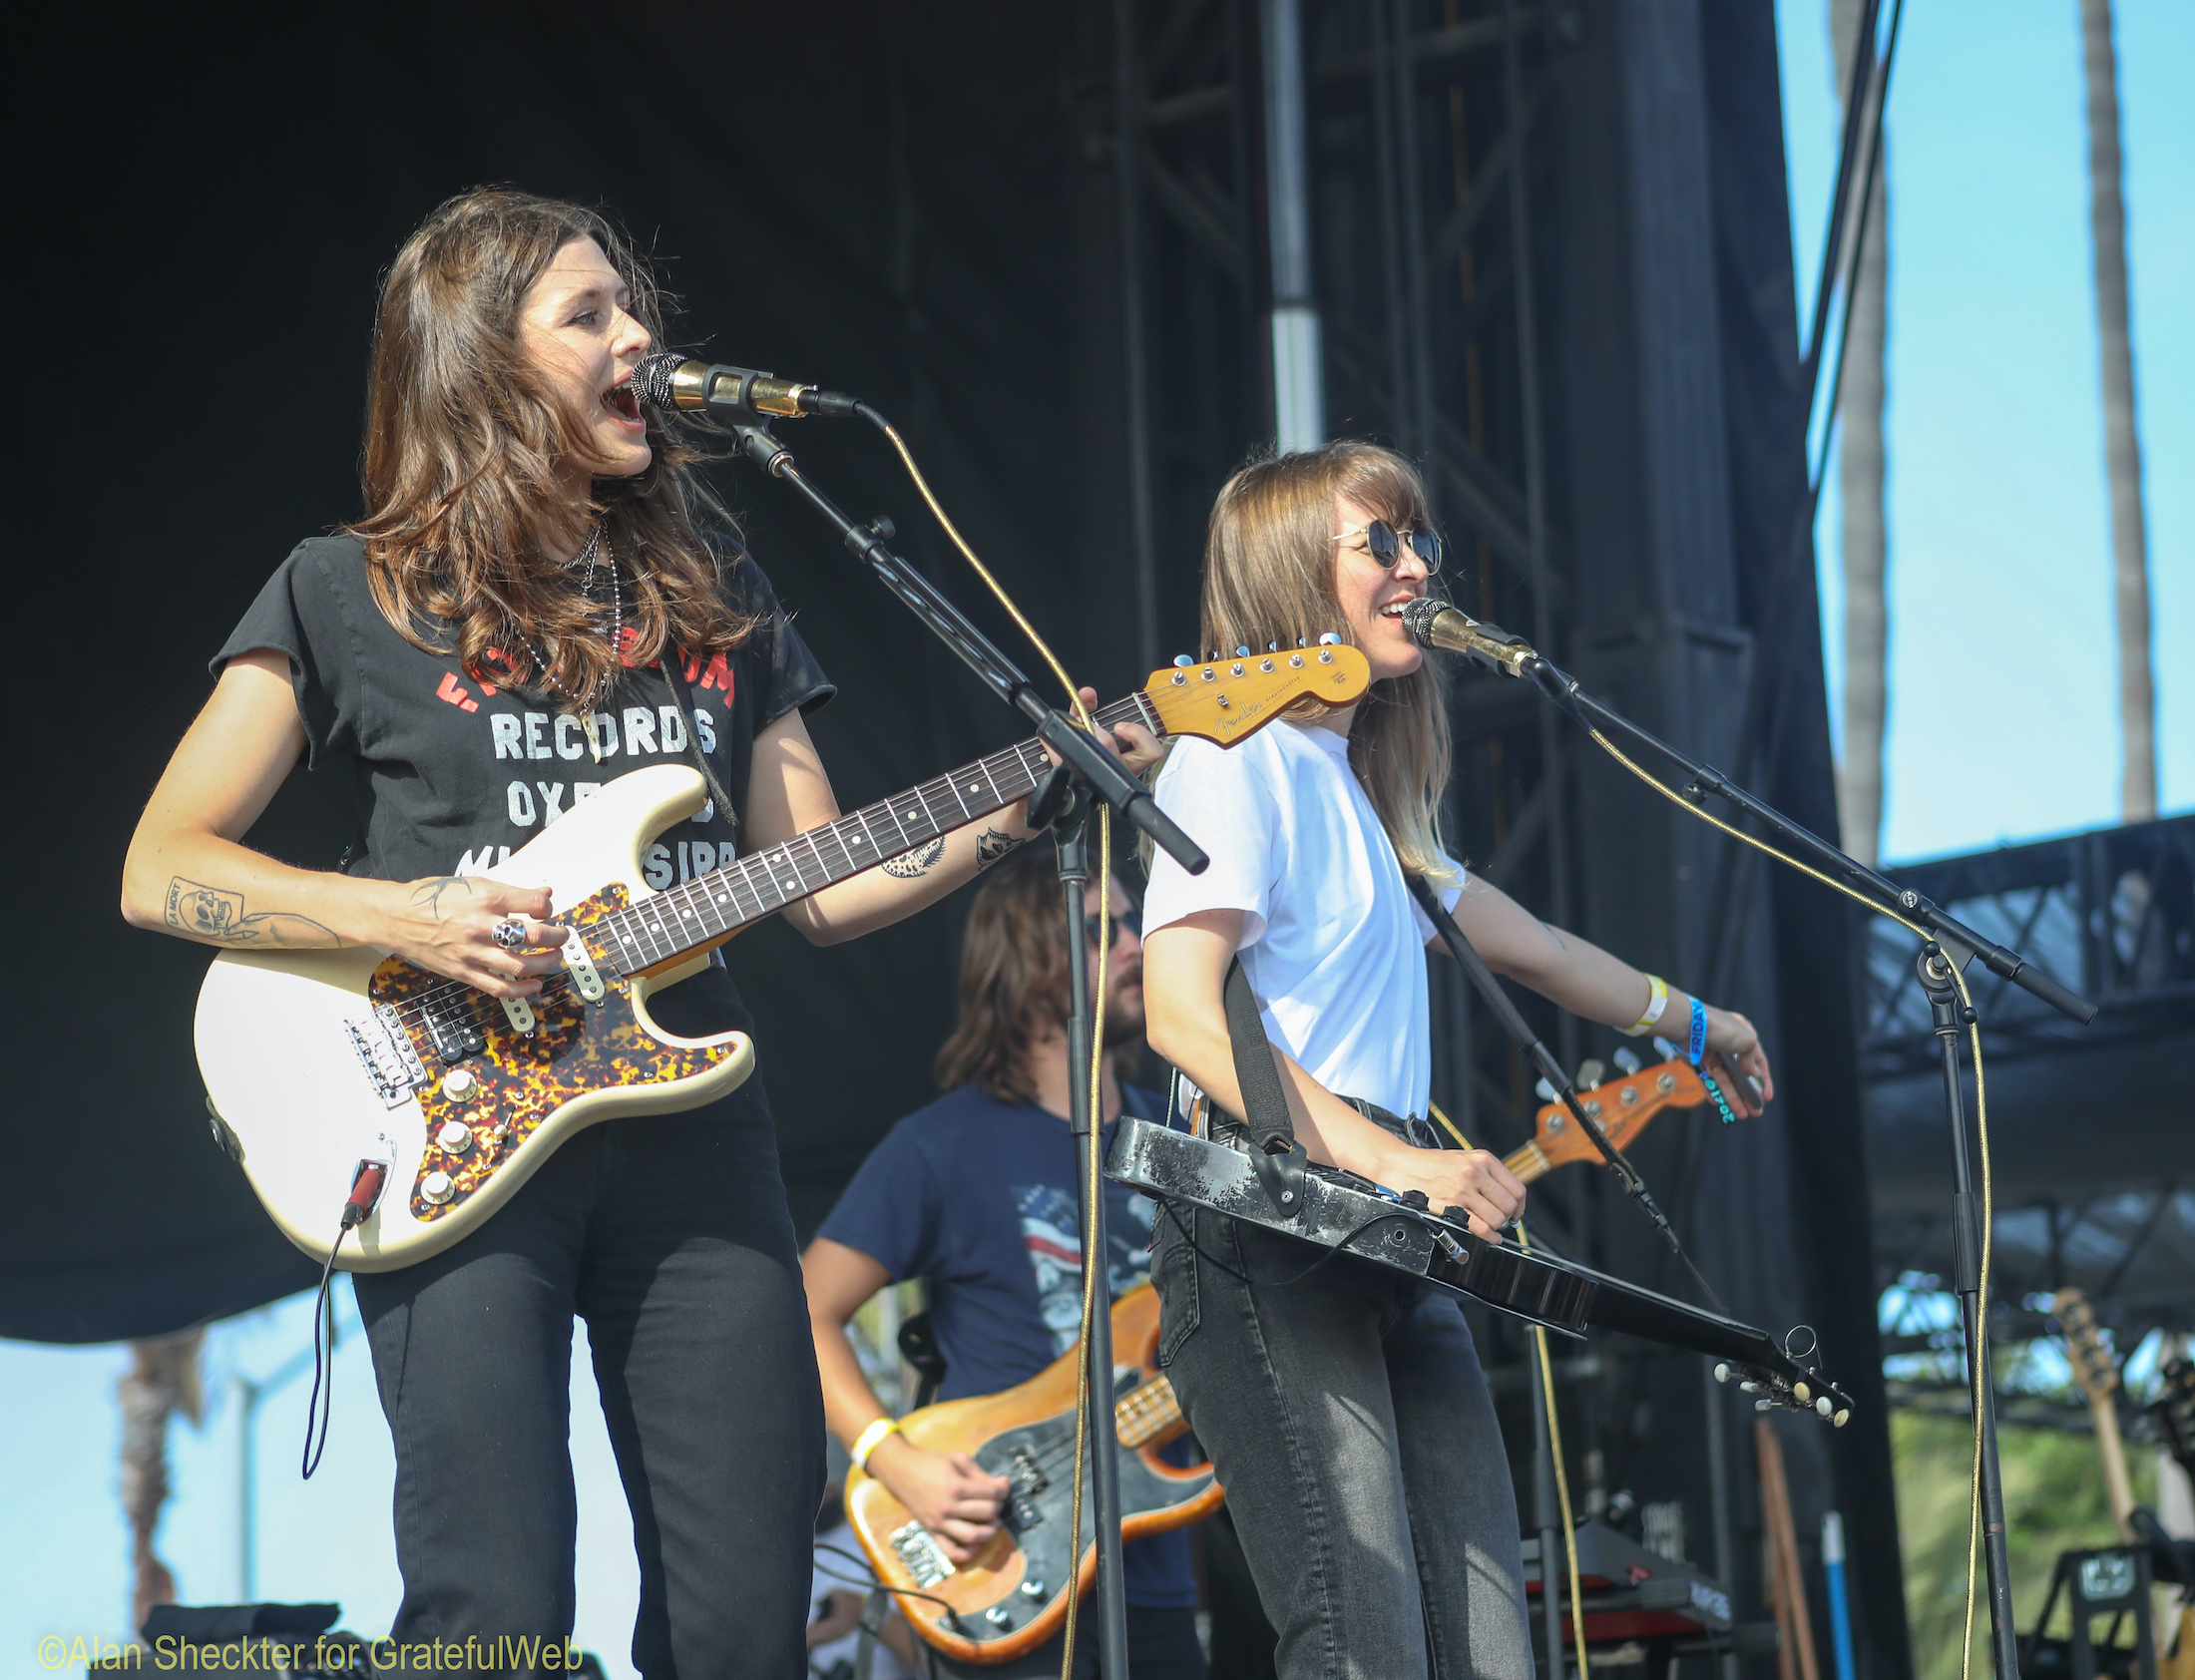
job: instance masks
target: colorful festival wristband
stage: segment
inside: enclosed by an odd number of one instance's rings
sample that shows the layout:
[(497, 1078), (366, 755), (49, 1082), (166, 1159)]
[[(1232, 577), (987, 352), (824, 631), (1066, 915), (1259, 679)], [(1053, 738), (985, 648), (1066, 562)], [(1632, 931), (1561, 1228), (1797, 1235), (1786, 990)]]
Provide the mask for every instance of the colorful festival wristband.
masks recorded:
[(1666, 983), (1661, 977), (1649, 974), (1650, 995), (1646, 1009), (1635, 1024), (1623, 1031), (1625, 1036), (1633, 1038), (1643, 1036), (1660, 1020), (1666, 1009), (1668, 1001), (1668, 991)]
[(856, 1440), (849, 1455), (854, 1466), (865, 1470), (866, 1460), (883, 1439), (898, 1429), (898, 1421), (890, 1418), (880, 1418), (871, 1423)]
[(1701, 1079), (1724, 1124), (1735, 1123), (1736, 1118), (1716, 1079), (1702, 1068), (1706, 1046), (1706, 1007), (1695, 997), (1691, 1002), (1691, 1013), (1688, 1054), (1692, 1065), (1701, 1071)]

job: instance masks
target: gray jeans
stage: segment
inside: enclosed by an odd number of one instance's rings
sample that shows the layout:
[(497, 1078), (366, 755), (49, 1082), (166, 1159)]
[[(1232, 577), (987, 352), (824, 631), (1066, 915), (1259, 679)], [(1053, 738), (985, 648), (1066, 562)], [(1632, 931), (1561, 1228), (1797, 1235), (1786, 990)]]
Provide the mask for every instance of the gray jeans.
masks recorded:
[(1156, 1222), (1152, 1274), (1162, 1305), (1158, 1356), (1219, 1475), (1264, 1608), (1278, 1636), (1274, 1665), (1285, 1680), (1533, 1680), (1534, 1662), (1525, 1607), (1519, 1521), (1507, 1459), (1471, 1334), (1456, 1303), (1403, 1274), (1352, 1258), (1336, 1258), (1292, 1283), (1323, 1251), (1305, 1243), (1182, 1203), (1170, 1203)]

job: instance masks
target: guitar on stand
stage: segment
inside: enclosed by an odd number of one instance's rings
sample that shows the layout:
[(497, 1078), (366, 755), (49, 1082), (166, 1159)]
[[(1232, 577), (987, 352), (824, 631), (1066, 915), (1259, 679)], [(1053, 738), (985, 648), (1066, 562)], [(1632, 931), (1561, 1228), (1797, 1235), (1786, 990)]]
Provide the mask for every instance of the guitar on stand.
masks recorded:
[[(2071, 1372), (2089, 1406), (2113, 1524), (2120, 1544), (2113, 1548), (2068, 1551), (2059, 1556), (2034, 1631), (2023, 1640), (2023, 1672), (2051, 1669), (2085, 1680), (2107, 1673), (2125, 1675), (2130, 1680), (2156, 1680), (2164, 1671), (2162, 1643), (2157, 1639), (2152, 1594), (2152, 1546), (2144, 1525), (2154, 1528), (2154, 1518), (2134, 1505), (2116, 1400), (2123, 1386), (2118, 1363), (2102, 1342), (2093, 1308), (2081, 1290), (2064, 1287), (2053, 1297), (2052, 1310), (2061, 1328)], [(2071, 1619), (2068, 1638), (2049, 1638), (2047, 1628), (2060, 1594), (2065, 1594)], [(2104, 1615), (2111, 1617), (2101, 1643), (2094, 1640), (2093, 1624)], [(2176, 1671), (2186, 1662), (2189, 1652), (2183, 1614), (2183, 1634)], [(2131, 1620), (2132, 1644), (2119, 1643), (2121, 1630)]]

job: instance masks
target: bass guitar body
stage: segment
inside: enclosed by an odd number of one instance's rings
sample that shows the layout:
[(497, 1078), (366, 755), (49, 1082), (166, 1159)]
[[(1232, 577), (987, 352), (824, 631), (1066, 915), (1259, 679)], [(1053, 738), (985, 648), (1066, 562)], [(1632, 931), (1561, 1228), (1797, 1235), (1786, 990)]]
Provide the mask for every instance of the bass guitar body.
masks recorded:
[[(981, 1664), (1011, 1661), (1051, 1639), (1064, 1623), (1070, 1591), (1086, 1592), (1095, 1578), (1095, 1495), (1086, 1472), (1081, 1534), (1071, 1534), (1079, 1346), (1031, 1381), (998, 1395), (940, 1403), (911, 1414), (899, 1426), (908, 1442), (938, 1453), (963, 1453), (1013, 1484), (999, 1531), (973, 1561), (955, 1567), (927, 1531), (883, 1485), (857, 1469), (849, 1471), (845, 1500), (849, 1520), (881, 1582), (904, 1593), (895, 1601), (915, 1632), (951, 1659)], [(1155, 1367), (1159, 1304), (1146, 1284), (1121, 1297), (1111, 1310), (1116, 1388), (1112, 1409), (1123, 1516), (1122, 1538), (1131, 1539), (1187, 1524), (1214, 1510), (1224, 1497), (1209, 1464), (1187, 1470), (1164, 1463), (1156, 1450), (1187, 1430), (1170, 1385)], [(1100, 1412), (1093, 1432), (1095, 1450), (1106, 1440)]]
[[(694, 1107), (732, 1091), (753, 1070), (753, 1048), (745, 1034), (690, 1040), (660, 1030), (647, 1011), (651, 991), (687, 977), (708, 961), (705, 952), (657, 975), (620, 973), (607, 961), (555, 976), (519, 1011), (370, 948), (338, 951), (222, 952), (213, 963), (199, 1001), (196, 1034), (201, 1069), (222, 1138), (275, 1223), (303, 1252), (323, 1262), (337, 1237), (343, 1206), (362, 1163), (385, 1163), (387, 1182), (373, 1211), (339, 1247), (339, 1267), (373, 1272), (407, 1266), (451, 1245), (488, 1218), (574, 1130), (614, 1117)], [(642, 875), (641, 852), (661, 830), (699, 810), (706, 793), (695, 771), (665, 764), (615, 779), (497, 868), (500, 881), (549, 887), (559, 920), (583, 943), (608, 914), (643, 907), (655, 896)]]

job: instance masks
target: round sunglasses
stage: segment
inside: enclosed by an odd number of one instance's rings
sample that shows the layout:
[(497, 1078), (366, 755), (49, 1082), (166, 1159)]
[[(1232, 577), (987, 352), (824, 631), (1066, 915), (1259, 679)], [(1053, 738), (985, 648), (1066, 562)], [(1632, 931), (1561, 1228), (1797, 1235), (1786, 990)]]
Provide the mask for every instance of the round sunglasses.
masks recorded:
[(1388, 568), (1394, 567), (1402, 558), (1404, 544), (1425, 565), (1429, 577), (1440, 573), (1444, 550), (1438, 536), (1428, 532), (1406, 531), (1400, 533), (1385, 520), (1375, 519), (1365, 526), (1337, 534), (1331, 541), (1345, 542), (1360, 535), (1364, 537), (1366, 550), (1378, 564)]

